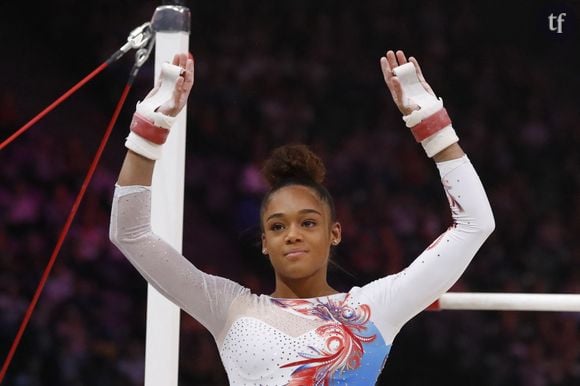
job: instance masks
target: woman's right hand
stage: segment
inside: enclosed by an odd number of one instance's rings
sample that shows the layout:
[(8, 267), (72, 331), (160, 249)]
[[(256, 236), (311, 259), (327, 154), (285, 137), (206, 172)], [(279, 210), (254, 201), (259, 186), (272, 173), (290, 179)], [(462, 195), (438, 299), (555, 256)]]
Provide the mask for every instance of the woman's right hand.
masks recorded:
[[(184, 70), (176, 82), (172, 97), (161, 105), (157, 110), (158, 112), (172, 117), (177, 116), (186, 104), (191, 90), (194, 83), (194, 62), (192, 54), (181, 53), (183, 54), (176, 54), (173, 59), (172, 64), (180, 67)], [(159, 89), (161, 85), (159, 82), (154, 89), (146, 96), (144, 100), (153, 96)]]

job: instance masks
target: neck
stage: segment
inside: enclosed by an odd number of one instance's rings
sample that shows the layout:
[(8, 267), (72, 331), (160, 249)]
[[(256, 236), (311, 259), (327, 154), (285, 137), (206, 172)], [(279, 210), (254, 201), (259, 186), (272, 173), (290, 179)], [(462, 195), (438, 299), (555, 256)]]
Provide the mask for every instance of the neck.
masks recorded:
[(293, 279), (283, 278), (276, 275), (276, 290), (269, 296), (276, 298), (311, 298), (331, 295), (339, 292), (331, 287), (326, 280), (326, 277), (322, 280), (313, 277), (309, 278)]

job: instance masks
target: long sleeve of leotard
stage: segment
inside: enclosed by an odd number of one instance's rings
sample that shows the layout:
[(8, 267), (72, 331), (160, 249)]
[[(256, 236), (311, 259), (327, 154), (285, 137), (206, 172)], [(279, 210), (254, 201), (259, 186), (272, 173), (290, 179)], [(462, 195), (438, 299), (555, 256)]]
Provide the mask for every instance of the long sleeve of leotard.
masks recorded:
[(150, 207), (151, 193), (149, 187), (139, 186), (117, 187), (114, 194), (110, 225), (110, 239), (149, 283), (165, 296), (201, 323), (215, 336), (224, 326), (228, 310), (234, 299), (249, 290), (230, 280), (204, 273), (198, 269), (171, 246), (152, 232), (150, 220)]
[(487, 237), (491, 234), (495, 226), (493, 215), (485, 191), (477, 174), (466, 155), (459, 159), (437, 163), (441, 178), (442, 184), (448, 199), (453, 220), (453, 225), (439, 237), (405, 269), (399, 273), (374, 281), (361, 288), (362, 292), (375, 306), (375, 320), (379, 320), (383, 331), (392, 331), (386, 335), (396, 334), (402, 325), (437, 299), (457, 281)]

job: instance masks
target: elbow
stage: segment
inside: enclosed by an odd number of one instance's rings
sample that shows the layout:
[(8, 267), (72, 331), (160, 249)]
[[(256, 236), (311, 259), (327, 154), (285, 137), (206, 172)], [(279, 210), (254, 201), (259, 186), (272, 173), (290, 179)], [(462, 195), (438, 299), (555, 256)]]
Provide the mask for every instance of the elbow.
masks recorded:
[(109, 239), (112, 243), (114, 245), (119, 249), (120, 239), (119, 228), (117, 222), (117, 215), (118, 213), (117, 202), (118, 201), (114, 200), (112, 205), (111, 212), (109, 219)]
[(112, 217), (109, 227), (109, 239), (112, 243), (114, 245), (119, 249), (123, 249), (121, 247), (123, 243), (124, 239), (123, 235), (119, 232), (119, 229), (116, 223)]
[(495, 220), (492, 212), (489, 210), (484, 213), (480, 213), (475, 216), (468, 219), (463, 219), (460, 221), (456, 221), (456, 225), (465, 232), (473, 235), (477, 235), (478, 238), (485, 240), (492, 234), (495, 229)]
[(116, 228), (111, 222), (109, 229), (109, 239), (112, 243), (113, 244), (118, 247), (120, 243), (120, 240), (118, 232), (117, 233)]
[(479, 227), (481, 233), (484, 235), (485, 239), (486, 239), (492, 234), (495, 229), (495, 220), (493, 214), (490, 209), (488, 214), (483, 218), (481, 223)]
[(491, 217), (491, 219), (487, 222), (483, 228), (483, 232), (486, 236), (486, 238), (490, 236), (493, 232), (495, 229), (495, 221), (493, 217)]
[(143, 242), (143, 240), (150, 238), (154, 236), (149, 225), (145, 224), (140, 226), (136, 225), (128, 226), (118, 226), (116, 221), (112, 219), (109, 228), (109, 240), (118, 248), (122, 250), (137, 242)]

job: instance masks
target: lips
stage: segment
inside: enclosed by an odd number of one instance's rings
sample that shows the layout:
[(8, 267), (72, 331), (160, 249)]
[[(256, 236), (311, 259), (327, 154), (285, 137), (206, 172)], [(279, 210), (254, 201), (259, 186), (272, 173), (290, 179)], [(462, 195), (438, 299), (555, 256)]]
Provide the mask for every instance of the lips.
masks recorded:
[(309, 251), (305, 249), (294, 249), (296, 250), (291, 250), (287, 252), (284, 253), (284, 257), (292, 259), (297, 258), (301, 256), (306, 254)]

